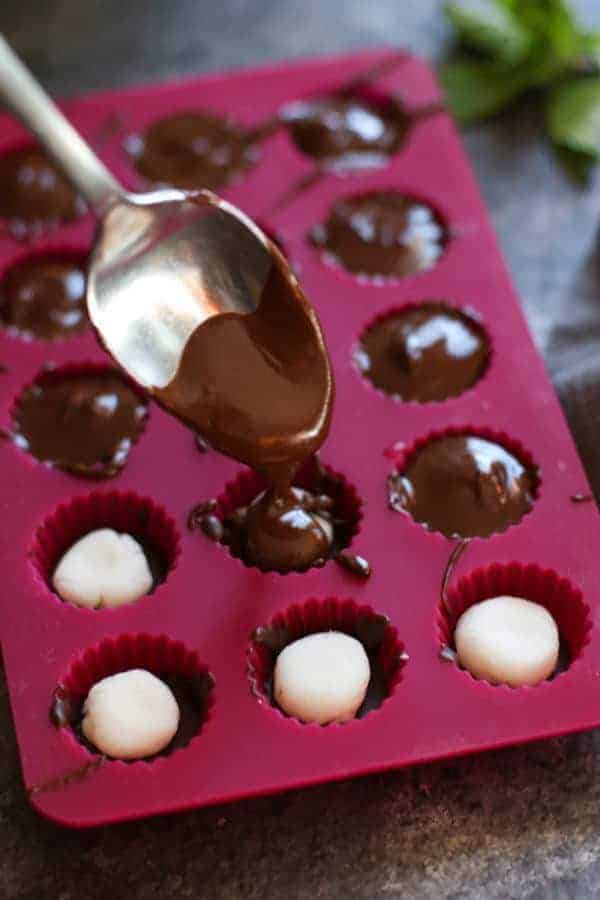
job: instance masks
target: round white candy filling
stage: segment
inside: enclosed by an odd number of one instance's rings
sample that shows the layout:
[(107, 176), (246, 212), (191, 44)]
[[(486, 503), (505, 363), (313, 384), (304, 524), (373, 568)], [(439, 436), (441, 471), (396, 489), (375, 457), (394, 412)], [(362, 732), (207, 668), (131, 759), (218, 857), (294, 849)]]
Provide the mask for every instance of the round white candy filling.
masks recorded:
[(459, 663), (475, 677), (496, 684), (504, 684), (515, 687), (538, 684), (549, 677), (556, 667), (559, 650), (559, 635), (557, 626), (551, 614), (539, 604), (518, 597), (498, 596), (475, 604), (465, 611), (458, 621), (454, 635), (455, 645)]
[(138, 542), (128, 534), (122, 534), (108, 528), (102, 528), (89, 533), (72, 545), (59, 562), (52, 577), (52, 586), (62, 599), (78, 606), (92, 608), (113, 607), (132, 602), (147, 593), (152, 587), (153, 579), (145, 554)]
[(363, 646), (358, 640), (343, 633), (332, 631), (313, 634), (295, 641), (284, 648), (277, 658), (274, 674), (274, 698), (279, 707), (289, 715), (307, 723), (312, 722), (322, 724), (347, 721), (355, 716), (365, 697), (370, 678), (370, 667), (368, 658)]
[(172, 692), (166, 684), (146, 670), (133, 669), (102, 679), (91, 688), (83, 707), (82, 731), (86, 738), (99, 750), (106, 755), (117, 759), (128, 760), (152, 756), (165, 748), (176, 734), (179, 723), (179, 707)]

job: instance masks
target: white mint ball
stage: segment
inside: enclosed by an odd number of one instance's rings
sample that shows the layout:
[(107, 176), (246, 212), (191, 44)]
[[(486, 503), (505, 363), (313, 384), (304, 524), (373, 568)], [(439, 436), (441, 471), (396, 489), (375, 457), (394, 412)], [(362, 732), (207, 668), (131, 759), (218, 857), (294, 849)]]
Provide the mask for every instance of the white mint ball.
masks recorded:
[(90, 608), (113, 607), (132, 602), (147, 593), (152, 588), (153, 578), (144, 551), (136, 540), (128, 534), (122, 534), (108, 528), (102, 528), (89, 533), (72, 545), (59, 562), (52, 577), (52, 586), (62, 599), (78, 606)]
[(158, 753), (168, 745), (176, 733), (179, 723), (179, 707), (172, 692), (164, 682), (146, 670), (132, 669), (102, 679), (91, 688), (83, 707), (82, 731), (86, 738), (105, 755), (122, 760), (138, 759)]
[(515, 687), (527, 685), (535, 685), (548, 678), (556, 667), (559, 650), (559, 632), (552, 615), (541, 605), (518, 597), (498, 596), (475, 604), (465, 611), (456, 624), (454, 638), (459, 663), (474, 676), (494, 684), (504, 684)]
[(274, 674), (274, 698), (279, 707), (289, 715), (307, 723), (312, 722), (323, 724), (346, 721), (353, 718), (364, 700), (370, 679), (370, 667), (368, 658), (363, 646), (357, 639), (340, 632), (330, 631), (310, 635), (295, 641), (284, 648), (277, 658)]

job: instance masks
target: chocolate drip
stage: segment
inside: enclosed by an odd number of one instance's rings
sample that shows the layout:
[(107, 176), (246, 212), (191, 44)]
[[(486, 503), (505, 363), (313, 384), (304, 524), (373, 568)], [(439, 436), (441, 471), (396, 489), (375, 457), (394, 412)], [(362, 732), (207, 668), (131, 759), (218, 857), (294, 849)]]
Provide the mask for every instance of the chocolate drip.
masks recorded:
[(56, 339), (69, 337), (87, 328), (88, 322), (85, 304), (86, 275), (84, 266), (79, 260), (53, 256), (45, 256), (27, 260), (14, 266), (7, 271), (0, 283), (0, 324), (24, 338)]
[(489, 357), (489, 342), (480, 325), (470, 317), (441, 303), (430, 303), (388, 316), (374, 323), (363, 335), (355, 357), (359, 369), (376, 387), (402, 400), (423, 402), (440, 401), (458, 395), (473, 385), (485, 371)]
[(63, 377), (50, 374), (36, 382), (20, 396), (14, 418), (14, 440), (39, 460), (86, 477), (97, 478), (110, 477), (120, 470), (125, 463), (130, 449), (141, 430), (146, 414), (146, 405), (132, 388), (116, 373), (87, 373), (67, 374)]
[(280, 252), (270, 243), (272, 266), (257, 309), (249, 315), (226, 313), (209, 319), (196, 329), (186, 345), (175, 377), (166, 388), (155, 391), (158, 401), (202, 435), (212, 447), (260, 471), (270, 487), (233, 520), (225, 522), (226, 535), (215, 516), (202, 515), (198, 523), (215, 541), (230, 537), (233, 552), (262, 567), (285, 571), (306, 567), (329, 554), (331, 540), (323, 526), (331, 500), (321, 501), (290, 488), (298, 468), (317, 450), (328, 433), (333, 397), (333, 381), (328, 357), (317, 317)]
[(390, 508), (407, 512), (418, 522), (449, 537), (485, 537), (495, 532), (504, 531), (509, 525), (517, 523), (532, 508), (537, 484), (536, 469), (529, 468), (503, 446), (475, 435), (447, 435), (432, 440), (414, 454), (403, 472), (393, 474), (388, 480), (388, 493)]

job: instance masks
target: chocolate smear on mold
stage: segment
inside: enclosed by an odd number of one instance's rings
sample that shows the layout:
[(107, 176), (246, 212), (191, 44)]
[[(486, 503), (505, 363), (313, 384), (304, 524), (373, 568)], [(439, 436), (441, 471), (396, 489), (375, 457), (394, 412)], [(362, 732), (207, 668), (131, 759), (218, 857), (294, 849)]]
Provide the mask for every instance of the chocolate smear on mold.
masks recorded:
[(82, 780), (95, 772), (108, 760), (104, 755), (99, 755), (82, 766), (63, 775), (52, 778), (26, 789), (30, 797), (46, 791), (64, 787), (74, 782)]
[(443, 607), (448, 611), (447, 598), (447, 590), (456, 568), (470, 541), (470, 537), (457, 541), (454, 547), (447, 562), (442, 576), (441, 587), (441, 602)]

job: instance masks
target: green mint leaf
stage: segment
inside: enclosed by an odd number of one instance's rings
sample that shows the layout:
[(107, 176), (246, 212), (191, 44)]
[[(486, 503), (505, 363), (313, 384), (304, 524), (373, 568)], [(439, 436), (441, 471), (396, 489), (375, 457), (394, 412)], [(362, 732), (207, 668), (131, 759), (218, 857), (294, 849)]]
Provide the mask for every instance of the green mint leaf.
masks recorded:
[(536, 63), (531, 70), (534, 84), (542, 85), (551, 81), (567, 67), (575, 62), (580, 55), (581, 37), (571, 6), (564, 0), (515, 0), (513, 14), (518, 20), (521, 26), (531, 34), (531, 59)]
[(547, 127), (553, 142), (574, 152), (582, 153), (595, 160), (600, 157), (600, 76), (575, 78), (558, 85), (551, 92), (547, 104), (546, 115)]
[(595, 163), (595, 159), (587, 154), (572, 150), (566, 147), (555, 145), (555, 151), (564, 168), (575, 183), (581, 186), (585, 186), (589, 183), (593, 167)]
[(494, 115), (507, 105), (523, 88), (522, 76), (517, 72), (510, 71), (488, 62), (479, 62), (466, 59), (459, 59), (443, 65), (440, 71), (440, 78), (445, 91), (447, 102), (451, 110), (460, 123), (469, 124), (477, 120)]
[(589, 31), (581, 34), (580, 41), (580, 48), (582, 61), (588, 61), (590, 64), (600, 68), (600, 31)]
[(462, 0), (462, 2), (448, 2), (445, 6), (446, 15), (456, 31), (459, 41), (467, 47), (487, 54), (502, 62), (516, 63), (525, 57), (529, 48), (529, 36), (521, 26), (517, 18), (495, 0)]

